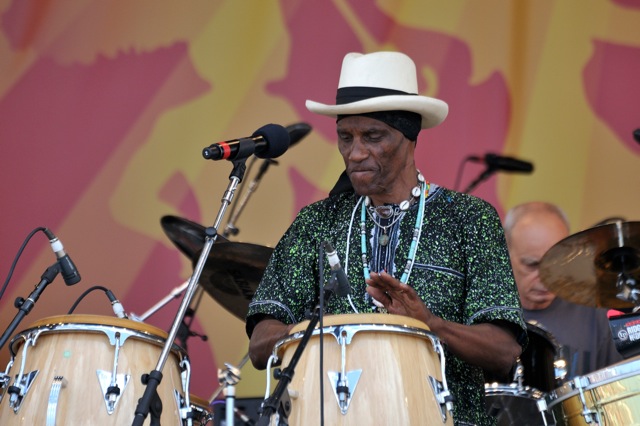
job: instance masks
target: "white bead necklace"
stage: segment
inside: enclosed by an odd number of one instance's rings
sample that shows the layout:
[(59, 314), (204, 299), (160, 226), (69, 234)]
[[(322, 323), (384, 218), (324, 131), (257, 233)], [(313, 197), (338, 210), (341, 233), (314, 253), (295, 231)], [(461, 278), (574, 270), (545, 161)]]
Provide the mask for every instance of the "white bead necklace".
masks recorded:
[[(419, 191), (419, 206), (415, 224), (410, 248), (407, 257), (407, 259), (400, 282), (407, 284), (413, 267), (420, 238), (424, 216), (425, 204), (430, 185), (425, 182), (424, 178), (418, 170), (418, 179), (419, 183), (417, 187)], [(368, 207), (366, 205), (366, 198), (364, 203), (362, 203), (360, 229), (361, 227), (361, 247), (363, 270), (364, 278), (369, 280), (370, 276), (369, 263), (367, 252), (366, 225), (366, 219)], [(402, 217), (410, 205), (411, 199), (402, 202), (407, 203), (406, 208), (398, 217)], [(373, 220), (376, 225), (381, 227), (380, 224)], [(384, 245), (379, 238), (378, 243)], [(414, 192), (412, 189), (412, 197)], [(397, 218), (393, 223), (397, 222)]]
[[(411, 195), (408, 199), (403, 201), (398, 205), (392, 205), (372, 206), (370, 197), (366, 196), (364, 199), (364, 204), (367, 208), (366, 210), (373, 223), (382, 230), (382, 234), (378, 239), (378, 244), (385, 246), (389, 243), (390, 237), (388, 234), (388, 230), (394, 226), (402, 218), (414, 201), (420, 197), (422, 186), (425, 181), (421, 173), (418, 170), (418, 183), (411, 191)], [(388, 224), (384, 225), (375, 218), (377, 216), (384, 220), (393, 218)]]

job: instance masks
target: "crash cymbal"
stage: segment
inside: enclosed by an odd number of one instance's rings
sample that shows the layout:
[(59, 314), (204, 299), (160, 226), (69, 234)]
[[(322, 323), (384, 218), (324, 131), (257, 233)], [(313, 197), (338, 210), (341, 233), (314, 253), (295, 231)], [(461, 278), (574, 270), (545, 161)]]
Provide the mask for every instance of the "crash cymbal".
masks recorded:
[[(165, 233), (178, 249), (190, 259), (196, 258), (204, 246), (205, 240), (205, 227), (199, 224), (186, 219), (175, 216), (168, 215), (161, 218), (161, 225)], [(220, 235), (217, 236), (216, 243), (228, 242), (228, 240)]]
[(640, 286), (640, 222), (619, 222), (594, 227), (570, 236), (560, 241), (545, 253), (539, 267), (540, 278), (547, 288), (559, 297), (578, 304), (616, 309), (623, 309), (635, 306), (629, 299), (625, 300), (618, 297), (621, 290), (617, 285), (619, 278), (628, 278), (630, 283), (636, 282)]
[[(205, 291), (227, 310), (238, 318), (244, 321), (247, 313), (249, 304), (257, 288), (272, 253), (273, 249), (268, 247), (248, 243), (230, 242), (222, 242), (213, 246), (205, 263), (199, 282)], [(194, 268), (198, 259), (194, 258)]]

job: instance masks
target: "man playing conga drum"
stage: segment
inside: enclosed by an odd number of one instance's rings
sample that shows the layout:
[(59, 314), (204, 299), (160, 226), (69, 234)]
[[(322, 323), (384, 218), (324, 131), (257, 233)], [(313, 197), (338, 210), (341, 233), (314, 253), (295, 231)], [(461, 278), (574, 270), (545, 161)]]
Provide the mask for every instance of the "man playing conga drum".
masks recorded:
[[(249, 308), (247, 320), (251, 360), (256, 368), (264, 368), (276, 342), (288, 335), (292, 327), (317, 305), (320, 289), (319, 262), (328, 270), (326, 259), (319, 259), (319, 246), (326, 240), (336, 248), (351, 285), (350, 297), (334, 297), (325, 305), (326, 314), (387, 313), (407, 316), (424, 322), (446, 347), (446, 379), (454, 399), (453, 420), (458, 425), (491, 425), (496, 421), (485, 412), (483, 369), (501, 375), (507, 374), (521, 352), (526, 334), (500, 220), (493, 207), (481, 199), (449, 190), (428, 181), (416, 167), (414, 157), (419, 131), (439, 125), (447, 116), (448, 106), (443, 101), (419, 95), (415, 63), (406, 55), (395, 52), (379, 52), (364, 55), (351, 53), (344, 58), (335, 106), (307, 101), (306, 106), (312, 112), (337, 118), (338, 147), (347, 169), (328, 198), (303, 208), (278, 244)], [(373, 419), (362, 419), (363, 424), (376, 424)], [(371, 389), (367, 392), (384, 392), (384, 389)]]

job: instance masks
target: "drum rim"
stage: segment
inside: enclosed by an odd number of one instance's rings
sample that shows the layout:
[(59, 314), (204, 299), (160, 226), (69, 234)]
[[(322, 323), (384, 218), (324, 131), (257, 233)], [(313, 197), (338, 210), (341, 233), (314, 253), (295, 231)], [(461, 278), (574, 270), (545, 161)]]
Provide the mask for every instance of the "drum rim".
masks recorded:
[(211, 409), (211, 403), (207, 400), (196, 395), (190, 392), (189, 397), (190, 403), (197, 406), (201, 408), (205, 407), (209, 409)]
[(553, 334), (541, 323), (537, 321), (533, 320), (528, 320), (530, 321), (525, 321), (528, 332), (530, 327), (532, 332), (546, 339), (553, 347), (555, 351), (555, 357), (558, 357), (561, 351), (562, 346), (557, 340)]
[(576, 386), (575, 379), (587, 381), (587, 385), (580, 387), (584, 391), (588, 391), (610, 383), (629, 378), (635, 376), (640, 375), (640, 358), (638, 359), (632, 359), (627, 362), (618, 363), (572, 379), (553, 391), (549, 393), (549, 398), (551, 402), (547, 405), (551, 406), (561, 402), (574, 396), (580, 392), (580, 389)]
[[(107, 329), (122, 329), (130, 331), (130, 337), (154, 344), (162, 347), (167, 340), (168, 334), (157, 327), (131, 320), (87, 314), (79, 315), (67, 315), (55, 316), (43, 318), (33, 323), (27, 328), (16, 334), (11, 340), (9, 347), (13, 359), (17, 354), (14, 348), (18, 341), (27, 341), (30, 334), (38, 332), (36, 340), (42, 335), (45, 334), (64, 332), (80, 332), (103, 333)], [(187, 352), (174, 342), (170, 351), (178, 354), (183, 358), (188, 359)], [(82, 328), (87, 326), (92, 328)]]
[[(411, 318), (398, 315), (382, 314), (347, 314), (343, 315), (331, 315), (332, 321), (324, 321), (322, 329), (322, 335), (335, 335), (331, 332), (337, 327), (351, 327), (370, 328), (356, 331), (382, 332), (389, 333), (402, 333), (408, 335), (417, 336), (429, 341), (434, 346), (440, 346), (438, 337), (430, 331), (426, 324)], [(309, 322), (308, 320), (298, 324), (291, 330), (290, 334), (279, 340), (275, 345), (273, 350), (273, 354), (280, 358), (280, 352), (287, 346), (302, 339)], [(312, 333), (312, 337), (320, 335), (320, 329), (318, 324)], [(418, 327), (407, 325), (408, 321), (414, 324), (422, 325), (422, 327)], [(384, 320), (392, 316), (390, 320), (386, 321)], [(434, 348), (437, 352), (440, 348)]]
[(514, 396), (531, 397), (537, 399), (544, 399), (545, 393), (535, 388), (527, 386), (522, 387), (518, 387), (515, 383), (507, 384), (496, 382), (491, 383), (485, 383), (485, 397), (494, 396), (501, 396), (505, 395)]
[(104, 325), (120, 327), (148, 333), (152, 334), (164, 339), (168, 337), (167, 332), (155, 326), (138, 321), (128, 319), (113, 317), (90, 314), (70, 314), (68, 315), (61, 315), (45, 317), (38, 320), (30, 324), (28, 328), (29, 329), (60, 324), (79, 324)]
[[(371, 313), (366, 314), (348, 314), (328, 315), (323, 317), (323, 327), (339, 325), (383, 324), (388, 325), (399, 325), (421, 329), (427, 331), (431, 330), (424, 322), (407, 316), (391, 314)], [(291, 329), (290, 334), (300, 331), (305, 331), (310, 321), (308, 319), (297, 324)], [(319, 328), (319, 323), (315, 328)]]

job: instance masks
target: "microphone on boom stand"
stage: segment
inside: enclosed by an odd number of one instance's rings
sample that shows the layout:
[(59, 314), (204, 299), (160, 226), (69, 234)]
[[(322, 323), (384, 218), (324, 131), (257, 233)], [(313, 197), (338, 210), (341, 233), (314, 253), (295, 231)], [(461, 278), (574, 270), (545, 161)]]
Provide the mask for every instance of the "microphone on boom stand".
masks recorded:
[(464, 193), (470, 193), (477, 185), (490, 177), (494, 173), (498, 171), (513, 173), (532, 173), (534, 169), (533, 163), (521, 160), (511, 157), (503, 156), (491, 153), (488, 153), (481, 157), (477, 156), (469, 156), (464, 161), (468, 161), (486, 164), (485, 170), (462, 192)]
[[(239, 229), (235, 225), (236, 221), (244, 209), (250, 197), (256, 190), (263, 176), (271, 165), (278, 165), (277, 161), (270, 158), (265, 158), (262, 163), (256, 176), (250, 183), (246, 192), (238, 205), (234, 204), (231, 209), (230, 214), (230, 218), (226, 225), (222, 235), (227, 238), (231, 235), (235, 236), (239, 233)], [(289, 147), (296, 144), (309, 134), (312, 129), (310, 125), (304, 122), (300, 122), (284, 127), (289, 134), (290, 142)], [(244, 184), (244, 180), (240, 185), (239, 192), (242, 192)], [(248, 167), (251, 168), (253, 164), (253, 160)]]

